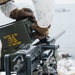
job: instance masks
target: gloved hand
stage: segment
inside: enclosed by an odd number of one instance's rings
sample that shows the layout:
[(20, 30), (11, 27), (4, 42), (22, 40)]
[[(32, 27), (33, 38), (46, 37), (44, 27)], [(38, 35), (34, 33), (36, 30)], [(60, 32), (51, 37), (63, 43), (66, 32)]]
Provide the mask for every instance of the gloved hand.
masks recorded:
[(49, 29), (51, 25), (49, 27), (43, 28), (39, 27), (37, 23), (34, 23), (33, 27), (32, 28), (34, 31), (35, 29), (35, 35), (34, 33), (35, 38), (42, 39), (43, 39), (48, 35), (49, 31)]
[(28, 18), (33, 22), (34, 22), (34, 24), (32, 28), (34, 30), (38, 32), (38, 33), (33, 34), (35, 35), (35, 38), (41, 39), (45, 38), (48, 34), (48, 30), (50, 26), (46, 28), (42, 28), (38, 26), (36, 19), (31, 9), (27, 8), (23, 8), (21, 9), (15, 9), (10, 13), (10, 17), (13, 19), (19, 20), (23, 19)]
[(34, 15), (31, 9), (27, 8), (24, 8), (20, 9), (15, 9), (10, 13), (10, 17), (13, 19), (19, 20), (27, 18), (31, 19), (32, 22), (35, 22), (36, 20)]

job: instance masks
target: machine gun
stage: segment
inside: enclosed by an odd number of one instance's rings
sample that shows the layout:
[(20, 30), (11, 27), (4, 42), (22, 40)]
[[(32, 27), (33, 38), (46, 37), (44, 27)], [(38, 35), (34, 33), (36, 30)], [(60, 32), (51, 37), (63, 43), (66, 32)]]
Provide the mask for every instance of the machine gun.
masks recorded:
[[(24, 19), (26, 20), (23, 20), (16, 22), (11, 23), (4, 26), (0, 27), (0, 33), (1, 31), (0, 38), (2, 42), (3, 47), (2, 50), (1, 65), (2, 69), (4, 69), (6, 73), (6, 75), (10, 75), (14, 73), (16, 73), (18, 75), (33, 75), (38, 74), (38, 75), (42, 74), (40, 75), (45, 74), (50, 74), (52, 73), (56, 75), (57, 74), (56, 67), (57, 66), (56, 55), (55, 57), (58, 47), (59, 49), (59, 45), (55, 45), (56, 40), (64, 33), (64, 31), (62, 32), (58, 35), (53, 38), (47, 37), (45, 39), (41, 40), (35, 44), (31, 44), (35, 41), (33, 40), (36, 40), (33, 35), (34, 33), (31, 28), (33, 24), (29, 19)], [(15, 40), (17, 41), (14, 41)]]
[(50, 39), (48, 38), (47, 40), (49, 44), (43, 44), (41, 41), (41, 44), (35, 45), (30, 45), (32, 44), (28, 45), (30, 44), (26, 45), (23, 45), (16, 53), (10, 54), (5, 55), (5, 67), (6, 75), (11, 75), (12, 74), (11, 71), (10, 59), (11, 61), (10, 57), (15, 56), (13, 60), (13, 64), (15, 61), (15, 63), (13, 67), (14, 72), (15, 71), (17, 75), (38, 75), (42, 74), (40, 75), (47, 74), (52, 74), (57, 75), (57, 73), (56, 69), (57, 63), (55, 53), (56, 55), (57, 50), (59, 47), (59, 45), (55, 45), (54, 43), (58, 37), (62, 35), (64, 32), (61, 33), (52, 39)]

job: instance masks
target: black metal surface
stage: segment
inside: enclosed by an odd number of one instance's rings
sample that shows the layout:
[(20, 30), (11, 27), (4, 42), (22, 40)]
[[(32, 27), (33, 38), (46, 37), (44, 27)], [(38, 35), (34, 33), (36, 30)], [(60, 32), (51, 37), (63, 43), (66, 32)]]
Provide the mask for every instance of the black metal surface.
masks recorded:
[(5, 64), (4, 62), (5, 72), (6, 70), (5, 74), (6, 72), (6, 75), (11, 75), (11, 70), (10, 59), (10, 55), (6, 55), (4, 59)]

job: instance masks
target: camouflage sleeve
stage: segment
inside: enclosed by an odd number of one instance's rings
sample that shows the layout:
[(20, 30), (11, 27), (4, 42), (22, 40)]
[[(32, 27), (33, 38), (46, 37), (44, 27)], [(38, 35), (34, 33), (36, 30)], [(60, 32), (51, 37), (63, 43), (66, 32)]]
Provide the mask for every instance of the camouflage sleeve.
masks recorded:
[(38, 25), (42, 27), (49, 27), (47, 26), (51, 25), (53, 19), (54, 11), (55, 4), (55, 0), (42, 0), (44, 1), (40, 0), (32, 0), (35, 6), (37, 19)]
[(7, 2), (7, 3), (0, 6), (2, 12), (8, 17), (10, 16), (11, 11), (17, 8), (17, 7), (14, 1), (11, 1)]
[(33, 0), (20, 0), (22, 1), (17, 0), (13, 1), (14, 0), (10, 1), (3, 5), (1, 5), (1, 10), (8, 18), (10, 15), (11, 11), (12, 11), (17, 8), (19, 9), (24, 8), (28, 8), (32, 10), (35, 16), (36, 16), (36, 13), (34, 5), (32, 1)]

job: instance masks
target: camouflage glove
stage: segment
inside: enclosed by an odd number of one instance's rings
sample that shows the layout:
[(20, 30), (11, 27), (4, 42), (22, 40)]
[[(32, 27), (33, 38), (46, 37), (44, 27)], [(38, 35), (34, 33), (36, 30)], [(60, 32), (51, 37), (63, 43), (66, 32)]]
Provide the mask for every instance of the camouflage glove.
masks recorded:
[(20, 9), (15, 9), (10, 13), (10, 17), (13, 19), (19, 20), (27, 18), (31, 19), (32, 22), (35, 22), (36, 20), (34, 15), (31, 9), (27, 8), (24, 8)]
[(35, 29), (35, 35), (34, 33), (35, 38), (42, 39), (43, 39), (48, 35), (50, 26), (46, 28), (43, 28), (39, 27), (35, 22), (32, 28), (34, 31)]

